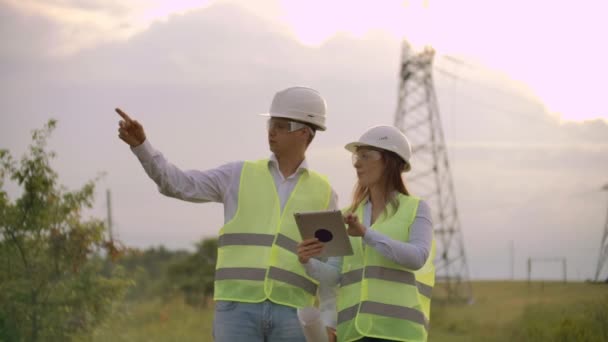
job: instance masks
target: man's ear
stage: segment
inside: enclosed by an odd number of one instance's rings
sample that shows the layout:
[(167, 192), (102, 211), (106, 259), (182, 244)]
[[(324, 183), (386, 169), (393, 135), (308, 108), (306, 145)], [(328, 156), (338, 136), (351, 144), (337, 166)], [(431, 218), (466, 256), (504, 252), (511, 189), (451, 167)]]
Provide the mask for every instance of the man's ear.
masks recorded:
[(310, 135), (310, 132), (306, 129), (302, 129), (298, 131), (299, 134), (306, 137), (307, 140)]

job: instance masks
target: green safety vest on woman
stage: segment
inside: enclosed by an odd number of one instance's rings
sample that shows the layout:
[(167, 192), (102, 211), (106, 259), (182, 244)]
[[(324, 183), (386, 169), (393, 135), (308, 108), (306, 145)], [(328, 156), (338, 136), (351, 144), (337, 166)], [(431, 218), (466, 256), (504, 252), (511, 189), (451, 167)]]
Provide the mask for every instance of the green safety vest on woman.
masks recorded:
[[(353, 341), (365, 336), (398, 341), (426, 341), (429, 327), (431, 292), (435, 282), (435, 270), (433, 262), (435, 251), (435, 240), (433, 239), (430, 255), (422, 268), (416, 271), (410, 270), (384, 257), (373, 248), (369, 247), (364, 248), (360, 237), (350, 237), (354, 254), (344, 258), (338, 299), (338, 322), (337, 333), (339, 341)], [(371, 227), (395, 240), (406, 242), (409, 240), (410, 229), (417, 211), (419, 199), (401, 194), (397, 196), (399, 205), (396, 211), (389, 207), (388, 214), (381, 215)], [(358, 217), (363, 217), (363, 204), (355, 211)]]
[(221, 228), (218, 243), (218, 253), (215, 277), (214, 299), (256, 303), (268, 299), (276, 303), (297, 308), (314, 305), (318, 282), (307, 275), (297, 257), (297, 245), (301, 239), (294, 218), (294, 212), (327, 210), (331, 196), (331, 188), (326, 178), (311, 170), (306, 170), (302, 172), (282, 212), (280, 206), (280, 201), (273, 178), (268, 168), (268, 159), (244, 162), (241, 174), (238, 198), (238, 206), (235, 216)]

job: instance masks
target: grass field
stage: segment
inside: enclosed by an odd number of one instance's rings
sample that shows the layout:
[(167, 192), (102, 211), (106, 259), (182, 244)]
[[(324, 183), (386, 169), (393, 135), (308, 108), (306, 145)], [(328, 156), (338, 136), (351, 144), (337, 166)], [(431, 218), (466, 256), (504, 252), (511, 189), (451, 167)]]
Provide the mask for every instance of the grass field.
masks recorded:
[[(473, 282), (474, 303), (470, 305), (444, 305), (435, 302), (431, 314), (431, 327), (429, 341), (518, 341), (555, 340), (551, 333), (559, 329), (564, 322), (578, 322), (580, 315), (599, 308), (604, 316), (599, 318), (599, 325), (603, 320), (605, 338), (596, 341), (608, 341), (608, 284), (571, 283), (553, 282), (533, 283), (529, 285), (525, 282)], [(549, 336), (538, 336), (537, 330), (547, 331)]]
[[(608, 284), (545, 282), (536, 282), (529, 285), (525, 282), (488, 282), (473, 282), (474, 300), (472, 304), (448, 304), (438, 301), (433, 302), (429, 341), (437, 342), (448, 341), (608, 341)], [(102, 327), (95, 332), (94, 341), (130, 342), (141, 341), (211, 341), (211, 326), (213, 315), (213, 309), (196, 310), (184, 304), (178, 298), (164, 303), (158, 300), (141, 303), (125, 303), (118, 308), (116, 314)]]

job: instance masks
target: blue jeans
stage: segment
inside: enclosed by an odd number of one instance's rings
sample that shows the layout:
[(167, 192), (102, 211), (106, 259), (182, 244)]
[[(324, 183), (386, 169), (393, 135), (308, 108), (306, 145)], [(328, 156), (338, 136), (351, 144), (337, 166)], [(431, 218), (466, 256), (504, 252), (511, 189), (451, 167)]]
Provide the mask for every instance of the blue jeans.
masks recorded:
[(215, 305), (215, 314), (213, 324), (213, 337), (216, 342), (233, 342), (237, 341), (256, 342), (276, 342), (280, 341), (291, 342), (306, 342), (297, 315), (297, 309), (282, 305), (276, 304), (268, 300), (258, 303), (249, 303), (229, 301), (217, 301)]

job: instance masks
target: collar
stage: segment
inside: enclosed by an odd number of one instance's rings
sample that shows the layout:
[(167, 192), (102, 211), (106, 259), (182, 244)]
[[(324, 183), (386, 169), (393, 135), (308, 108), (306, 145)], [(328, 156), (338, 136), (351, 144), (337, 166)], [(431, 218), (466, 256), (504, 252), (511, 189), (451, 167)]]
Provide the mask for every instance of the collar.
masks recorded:
[[(307, 172), (309, 167), (306, 158), (305, 158), (298, 167), (294, 173), (305, 172)], [(273, 153), (272, 153), (269, 159), (269, 165), (271, 165), (277, 169), (278, 170), (279, 170), (279, 166), (278, 161), (275, 154)]]

